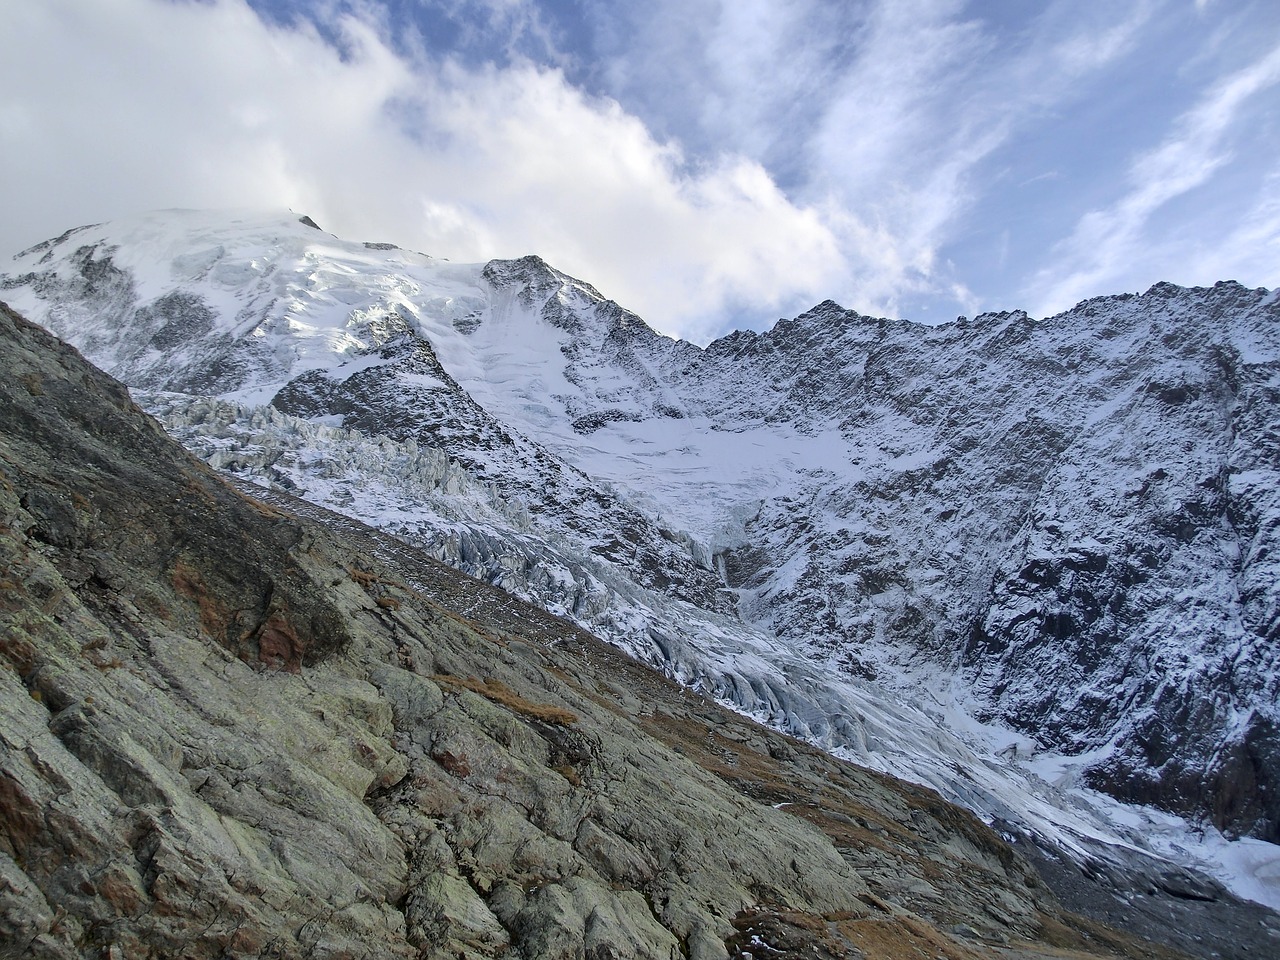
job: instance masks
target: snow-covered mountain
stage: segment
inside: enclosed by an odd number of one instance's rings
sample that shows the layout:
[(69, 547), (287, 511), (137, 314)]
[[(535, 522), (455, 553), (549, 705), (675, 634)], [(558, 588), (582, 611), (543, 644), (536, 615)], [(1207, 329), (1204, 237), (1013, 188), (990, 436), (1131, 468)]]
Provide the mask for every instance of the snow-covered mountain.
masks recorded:
[(81, 228), (20, 254), (2, 281), (4, 297), (134, 388), (136, 398), (214, 465), (389, 528), (462, 568), (571, 618), (681, 679), (780, 727), (882, 769), (926, 783), (983, 813), (1071, 845), (1102, 833), (1111, 844), (1140, 844), (1159, 818), (1149, 811), (1129, 833), (1078, 784), (1208, 821), (1229, 832), (1280, 842), (1277, 528), (1280, 523), (1280, 307), (1274, 294), (1230, 284), (1094, 299), (1047, 321), (1004, 312), (936, 327), (860, 316), (828, 302), (763, 334), (735, 333), (703, 348), (657, 335), (634, 315), (536, 258), (463, 266), (379, 244), (347, 244), (294, 217), (168, 212), (137, 221)]

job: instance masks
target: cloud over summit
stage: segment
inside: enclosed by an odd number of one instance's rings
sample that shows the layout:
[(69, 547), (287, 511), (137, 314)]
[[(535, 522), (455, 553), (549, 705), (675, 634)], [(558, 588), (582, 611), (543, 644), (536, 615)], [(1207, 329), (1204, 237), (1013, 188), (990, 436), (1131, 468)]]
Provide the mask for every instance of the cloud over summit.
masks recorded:
[[(292, 207), (344, 237), (387, 240), (459, 261), (534, 253), (591, 282), (665, 331), (702, 340), (733, 326), (760, 326), (830, 296), (857, 308), (938, 320), (984, 307), (1062, 308), (1061, 297), (1110, 292), (1150, 281), (1212, 282), (1197, 270), (1265, 270), (1255, 250), (1276, 237), (1277, 130), (1259, 122), (1272, 83), (1230, 88), (1230, 77), (1261, 71), (1280, 48), (1280, 17), (1268, 3), (1153, 0), (1119, 9), (1100, 0), (1053, 3), (1038, 11), (954, 0), (666, 2), (635, 9), (591, 0), (367, 0), (305, 4), (291, 0), (46, 0), (9, 11), (10, 54), (0, 65), (0, 168), (11, 197), (0, 248), (13, 252), (75, 224), (169, 206)], [(1193, 113), (1226, 89), (1241, 90), (1214, 136), (1213, 163), (1185, 190), (1156, 161), (1195, 126)], [(1123, 224), (1131, 270), (1088, 263), (1088, 232), (1106, 217)], [(1166, 219), (1177, 212), (1209, 233), (1197, 244), (1169, 242)], [(1123, 217), (1142, 196), (1157, 201), (1145, 217)], [(1247, 284), (1278, 281), (1244, 272)]]

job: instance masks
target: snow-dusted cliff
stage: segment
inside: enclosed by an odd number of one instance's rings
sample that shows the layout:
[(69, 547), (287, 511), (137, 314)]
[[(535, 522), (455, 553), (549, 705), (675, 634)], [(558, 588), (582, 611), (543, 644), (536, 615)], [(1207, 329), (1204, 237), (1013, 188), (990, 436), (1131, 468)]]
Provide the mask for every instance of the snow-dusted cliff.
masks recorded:
[[(137, 221), (81, 229), (27, 251), (9, 266), (0, 296), (79, 347), (212, 463), (400, 532), (458, 566), (571, 617), (672, 674), (774, 724), (883, 768), (930, 784), (992, 817), (1088, 833), (1090, 814), (1031, 775), (1022, 757), (1046, 749), (1104, 792), (1209, 819), (1226, 830), (1280, 841), (1277, 526), (1280, 521), (1280, 306), (1273, 294), (1232, 284), (1094, 299), (1047, 321), (1007, 312), (936, 327), (859, 316), (828, 302), (763, 334), (738, 333), (701, 348), (657, 335), (632, 314), (535, 258), (462, 266), (378, 244), (347, 244), (291, 217), (168, 213)], [(957, 710), (1014, 728), (975, 734)]]

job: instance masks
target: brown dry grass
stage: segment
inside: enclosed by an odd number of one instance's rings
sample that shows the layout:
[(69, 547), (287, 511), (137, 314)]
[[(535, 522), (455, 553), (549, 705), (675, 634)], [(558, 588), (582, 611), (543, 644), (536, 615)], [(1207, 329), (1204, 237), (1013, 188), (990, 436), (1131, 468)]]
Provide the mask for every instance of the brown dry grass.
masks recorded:
[(1191, 960), (1182, 951), (1128, 934), (1082, 916), (1065, 912), (1054, 916), (1040, 914), (1040, 941), (1058, 949), (1054, 951), (1065, 957), (1095, 956), (1104, 951), (1117, 956), (1147, 960)]
[(348, 573), (355, 582), (366, 589), (381, 582), (381, 577), (377, 574), (370, 572), (360, 570), (356, 568), (348, 568)]
[(837, 924), (840, 933), (866, 955), (869, 960), (933, 960), (983, 960), (992, 956), (989, 948), (978, 949), (951, 938), (937, 929), (911, 917), (898, 916), (887, 918), (880, 917), (851, 920)]
[(549, 704), (543, 704), (528, 700), (497, 679), (487, 678), (480, 680), (473, 677), (463, 678), (445, 674), (434, 674), (431, 679), (448, 686), (470, 690), (493, 702), (500, 704), (529, 719), (559, 726), (568, 726), (578, 722), (578, 716), (567, 709)]
[(797, 910), (764, 907), (746, 911), (732, 921), (738, 932), (728, 942), (735, 956), (751, 957), (755, 960), (792, 960), (860, 957), (866, 960), (988, 960), (995, 954), (985, 945), (962, 943), (913, 916), (871, 917), (857, 916), (847, 913), (820, 915)]
[(225, 637), (230, 615), (225, 605), (212, 595), (199, 570), (190, 565), (185, 559), (179, 558), (174, 564), (171, 578), (173, 586), (179, 594), (197, 603), (201, 623), (208, 635), (221, 640)]
[[(700, 721), (657, 710), (640, 718), (645, 731), (669, 746), (678, 746), (681, 752), (703, 768), (724, 780), (755, 800), (773, 805), (785, 804), (787, 813), (807, 819), (833, 839), (837, 846), (869, 846), (887, 848), (882, 836), (848, 821), (855, 820), (879, 825), (886, 835), (903, 834), (901, 826), (886, 819), (871, 806), (857, 802), (857, 789), (830, 791), (826, 780), (811, 776), (798, 776), (796, 767), (748, 744), (724, 737), (714, 728)], [(823, 806), (812, 802), (815, 786), (823, 790)], [(849, 819), (838, 821), (828, 815), (833, 809)], [(806, 747), (796, 742), (794, 749), (804, 751)], [(833, 772), (838, 772), (839, 766), (832, 761)]]
[(33, 671), (40, 659), (36, 646), (28, 637), (22, 620), (10, 620), (4, 632), (0, 632), (0, 660), (6, 661), (18, 676), (25, 677)]
[(581, 785), (582, 781), (578, 773), (572, 765), (566, 763), (556, 765), (551, 768), (561, 775), (567, 782), (576, 787)]

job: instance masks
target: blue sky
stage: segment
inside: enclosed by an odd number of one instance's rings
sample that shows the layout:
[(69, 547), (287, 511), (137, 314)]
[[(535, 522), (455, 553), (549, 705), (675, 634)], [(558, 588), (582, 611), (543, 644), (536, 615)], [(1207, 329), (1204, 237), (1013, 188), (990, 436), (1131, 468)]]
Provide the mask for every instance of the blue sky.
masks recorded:
[(1021, 308), (1046, 317), (1092, 295), (1142, 290), (1154, 282), (1280, 284), (1280, 4), (1273, 0), (736, 0), (653, 0), (645, 5), (576, 0), (43, 0), (6, 11), (7, 54), (0, 66), (0, 173), (8, 195), (0, 255), (80, 224), (165, 207), (292, 207), (348, 239), (380, 239), (459, 261), (537, 254), (633, 309), (661, 331), (701, 341), (735, 327), (762, 328), (828, 297), (865, 312), (936, 322), (985, 310)]

